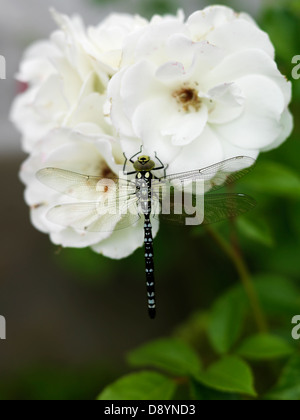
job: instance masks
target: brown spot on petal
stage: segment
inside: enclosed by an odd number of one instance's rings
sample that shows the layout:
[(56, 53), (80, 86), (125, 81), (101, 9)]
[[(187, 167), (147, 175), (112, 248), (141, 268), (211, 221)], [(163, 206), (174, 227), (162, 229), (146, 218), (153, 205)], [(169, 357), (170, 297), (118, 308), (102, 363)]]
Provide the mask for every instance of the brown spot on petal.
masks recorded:
[(116, 181), (118, 177), (111, 169), (104, 160), (103, 160), (99, 166), (98, 176), (101, 178), (98, 185), (96, 186), (97, 190), (102, 192), (105, 194), (110, 193), (111, 181), (118, 182)]
[(115, 179), (116, 177), (116, 175), (106, 163), (103, 163), (103, 164), (100, 169), (100, 173), (99, 176), (106, 179)]
[(31, 206), (31, 210), (36, 210), (44, 206), (46, 203), (45, 203), (41, 202), (43, 203), (38, 203)]

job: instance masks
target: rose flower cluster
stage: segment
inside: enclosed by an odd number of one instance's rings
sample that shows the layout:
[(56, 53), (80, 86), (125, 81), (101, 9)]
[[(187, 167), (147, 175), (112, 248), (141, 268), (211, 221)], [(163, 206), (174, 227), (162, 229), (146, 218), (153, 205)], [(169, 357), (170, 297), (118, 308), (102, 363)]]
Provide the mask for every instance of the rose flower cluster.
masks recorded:
[[(95, 251), (111, 258), (124, 258), (143, 244), (143, 223), (121, 231), (105, 232), (82, 232), (71, 226), (66, 227), (52, 223), (47, 219), (47, 213), (53, 205), (76, 202), (74, 198), (59, 193), (40, 183), (35, 174), (42, 168), (53, 167), (96, 176), (118, 176), (124, 162), (123, 152), (130, 157), (144, 147), (144, 153), (154, 157), (155, 151), (161, 161), (168, 166), (168, 174), (202, 168), (235, 156), (248, 156), (256, 159), (260, 152), (276, 148), (288, 138), (294, 125), (288, 108), (291, 98), (291, 85), (280, 72), (274, 60), (274, 48), (267, 34), (261, 30), (250, 16), (222, 6), (212, 6), (186, 17), (180, 10), (176, 16), (155, 16), (149, 21), (139, 16), (123, 14), (113, 14), (97, 26), (86, 28), (79, 16), (70, 17), (51, 11), (59, 28), (46, 40), (38, 42), (28, 48), (21, 63), (17, 79), (29, 87), (15, 99), (11, 112), (11, 118), (22, 134), (23, 149), (29, 154), (21, 169), (21, 178), (26, 187), (25, 198), (31, 210), (31, 219), (36, 228), (49, 235), (53, 243), (65, 247), (90, 247)], [(158, 229), (158, 222), (154, 227), (154, 236)]]

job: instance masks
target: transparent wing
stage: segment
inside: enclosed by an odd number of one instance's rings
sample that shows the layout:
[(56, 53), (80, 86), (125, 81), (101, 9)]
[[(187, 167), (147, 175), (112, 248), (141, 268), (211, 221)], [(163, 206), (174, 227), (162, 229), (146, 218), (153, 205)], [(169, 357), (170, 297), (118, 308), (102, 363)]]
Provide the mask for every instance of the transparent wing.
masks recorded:
[[(200, 216), (201, 224), (212, 224), (220, 221), (237, 217), (253, 209), (256, 205), (256, 201), (249, 196), (242, 194), (214, 194), (212, 195), (205, 195), (204, 206), (204, 214), (198, 215)], [(161, 214), (153, 216), (155, 218), (168, 223), (175, 223), (181, 225), (186, 225), (186, 219), (193, 217), (190, 212), (186, 212), (183, 205), (181, 214), (175, 214), (175, 206), (179, 203), (171, 202), (169, 210), (162, 207)], [(193, 195), (191, 202), (194, 207), (196, 205), (197, 196)], [(164, 213), (170, 213), (168, 214), (162, 214)]]
[(135, 193), (136, 189), (135, 183), (127, 180), (116, 178), (112, 178), (104, 179), (106, 178), (84, 175), (56, 168), (45, 168), (36, 173), (37, 178), (40, 182), (56, 191), (77, 199), (91, 201), (97, 201), (102, 194), (105, 193), (111, 189), (116, 189), (116, 196), (123, 197)]
[(125, 201), (117, 208), (113, 205), (104, 206), (96, 202), (79, 203), (58, 205), (49, 210), (47, 217), (50, 222), (63, 226), (68, 227), (87, 232), (111, 232), (115, 230), (121, 230), (133, 225), (139, 221), (141, 217), (139, 213), (137, 204), (138, 199), (136, 196)]
[(215, 195), (211, 195), (205, 196), (204, 220), (203, 224), (210, 224), (218, 222), (223, 220), (235, 218), (252, 210), (256, 207), (257, 203), (253, 198), (247, 195), (243, 194), (217, 194)]
[(202, 169), (175, 174), (160, 178), (161, 183), (166, 183), (174, 181), (204, 181), (204, 191), (214, 191), (219, 189), (226, 185), (232, 184), (240, 179), (251, 171), (255, 162), (255, 160), (249, 157), (241, 156), (232, 158)]

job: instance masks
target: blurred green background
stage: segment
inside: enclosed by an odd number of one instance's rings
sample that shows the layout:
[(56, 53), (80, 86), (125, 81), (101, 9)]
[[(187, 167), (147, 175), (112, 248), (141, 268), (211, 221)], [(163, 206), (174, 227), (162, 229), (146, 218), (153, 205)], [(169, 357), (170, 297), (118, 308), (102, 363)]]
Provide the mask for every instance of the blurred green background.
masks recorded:
[[(17, 91), (13, 77), (24, 48), (36, 39), (47, 36), (54, 27), (47, 9), (51, 5), (67, 13), (81, 12), (87, 22), (95, 23), (111, 11), (126, 11), (150, 17), (154, 13), (175, 13), (180, 6), (188, 13), (208, 5), (205, 1), (153, 0), (138, 1), (88, 0), (65, 1), (63, 6), (56, 1), (16, 1), (5, 0), (0, 25), (0, 53), (7, 58), (7, 81), (0, 81), (1, 106), (0, 181), (3, 192), (0, 209), (0, 313), (7, 319), (7, 341), (0, 341), (0, 399), (94, 399), (101, 393), (100, 398), (148, 398), (159, 399), (184, 398), (205, 400), (262, 398), (280, 400), (300, 400), (300, 343), (291, 338), (292, 318), (300, 313), (300, 200), (300, 80), (292, 80), (292, 58), (300, 53), (300, 0), (267, 0), (218, 2), (252, 14), (264, 30), (268, 32), (276, 48), (279, 68), (293, 83), (293, 101), (291, 109), (295, 119), (295, 129), (290, 139), (277, 150), (261, 155), (255, 171), (239, 183), (238, 190), (256, 197), (259, 204), (254, 212), (238, 220), (235, 224), (221, 223), (208, 231), (201, 228), (185, 229), (162, 226), (155, 242), (155, 259), (158, 286), (159, 312), (156, 322), (148, 320), (145, 303), (143, 250), (139, 250), (128, 259), (120, 261), (106, 259), (87, 250), (63, 250), (52, 247), (47, 236), (36, 231), (30, 224), (27, 208), (23, 201), (23, 187), (18, 180), (17, 173), (24, 156), (19, 153), (19, 136), (6, 121), (11, 100)], [(42, 10), (34, 32), (28, 11), (33, 7)]]

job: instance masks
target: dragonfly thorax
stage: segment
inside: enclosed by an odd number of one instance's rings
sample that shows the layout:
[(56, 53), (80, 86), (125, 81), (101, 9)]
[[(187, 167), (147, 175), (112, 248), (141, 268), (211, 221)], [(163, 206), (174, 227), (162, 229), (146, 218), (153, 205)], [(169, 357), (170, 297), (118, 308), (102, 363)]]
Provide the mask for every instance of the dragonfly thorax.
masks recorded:
[(147, 172), (153, 170), (155, 167), (155, 162), (151, 160), (152, 159), (148, 156), (142, 155), (144, 156), (141, 156), (135, 161), (133, 165), (135, 170), (138, 172)]

